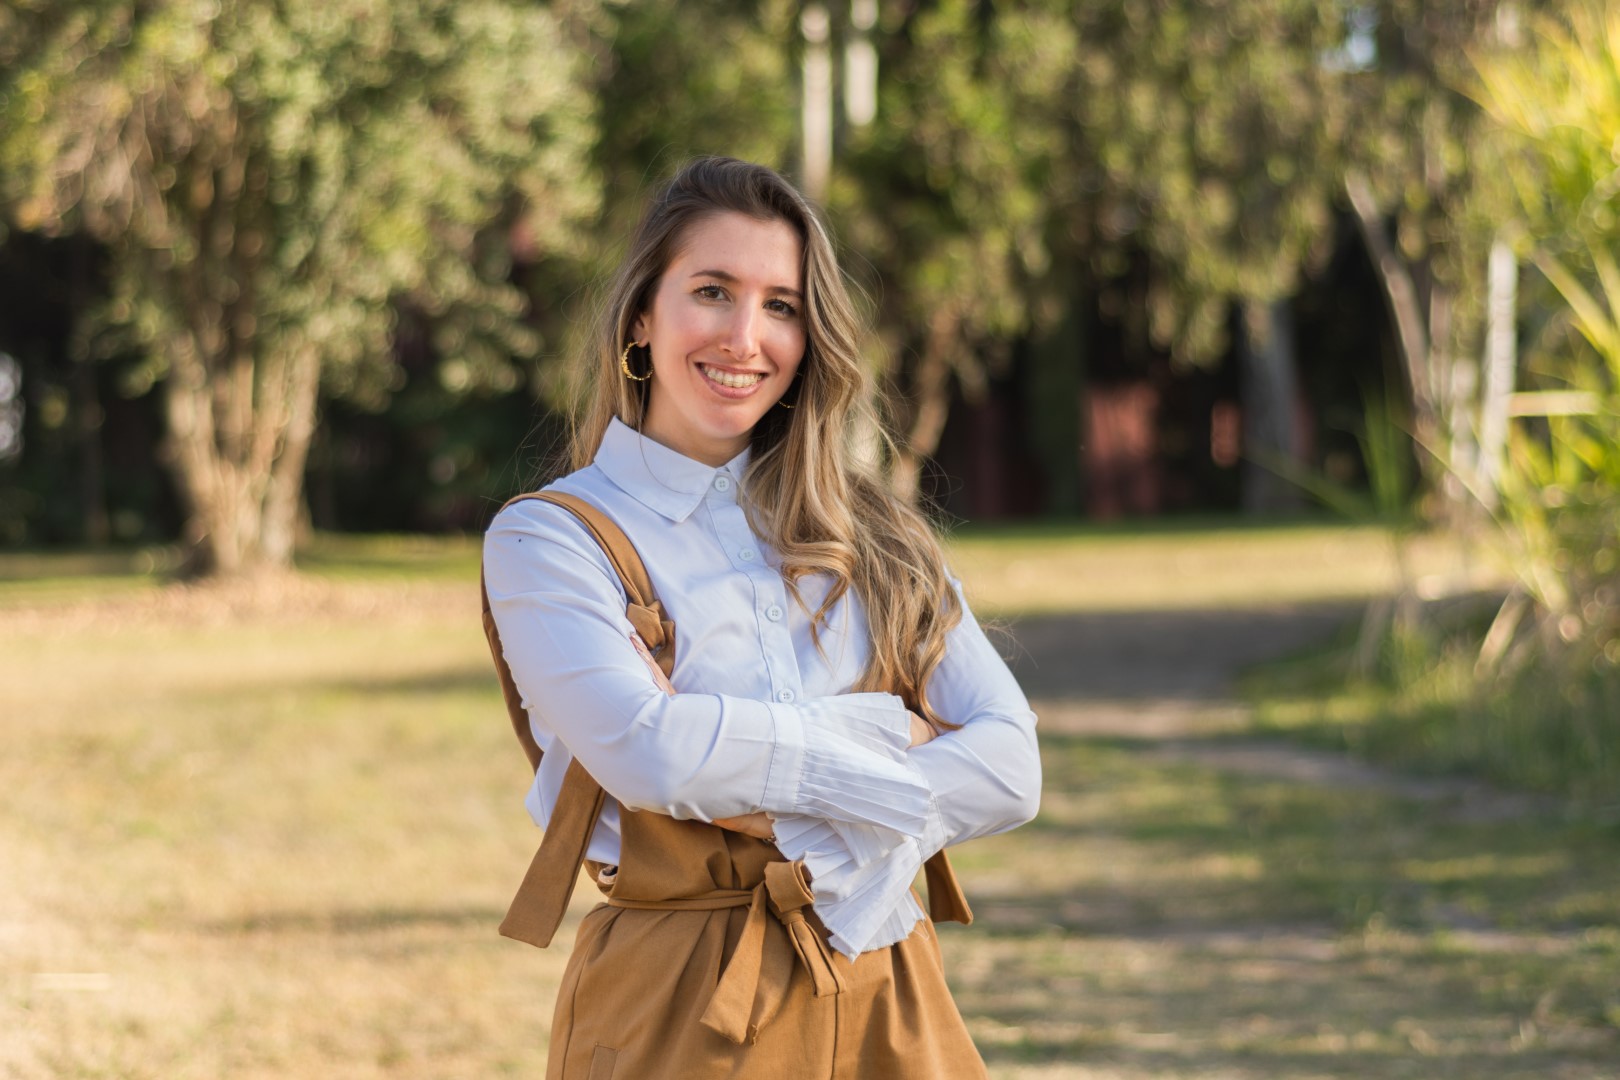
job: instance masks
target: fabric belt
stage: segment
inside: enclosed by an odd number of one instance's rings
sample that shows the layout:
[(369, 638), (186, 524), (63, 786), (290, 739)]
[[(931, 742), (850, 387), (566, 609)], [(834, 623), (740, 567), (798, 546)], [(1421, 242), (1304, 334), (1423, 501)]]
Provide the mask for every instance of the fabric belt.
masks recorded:
[[(802, 862), (775, 861), (766, 865), (764, 880), (752, 890), (721, 890), (699, 897), (653, 901), (607, 898), (608, 905), (631, 910), (718, 910), (748, 906), (748, 915), (735, 951), (725, 966), (701, 1020), (704, 1025), (739, 1045), (754, 1042), (785, 1001), (791, 980), (795, 958), (811, 978), (815, 998), (837, 995), (848, 987), (833, 961), (832, 950), (806, 918), (804, 910), (813, 900)], [(767, 933), (767, 916), (774, 916), (787, 933)]]

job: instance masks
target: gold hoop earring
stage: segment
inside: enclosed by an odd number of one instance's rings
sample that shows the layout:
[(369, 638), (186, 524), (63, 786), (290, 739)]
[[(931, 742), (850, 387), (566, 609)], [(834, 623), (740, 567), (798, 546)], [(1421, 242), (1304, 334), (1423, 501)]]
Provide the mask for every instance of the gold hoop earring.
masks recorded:
[[(784, 397), (779, 399), (776, 403), (779, 407), (791, 410), (796, 406), (785, 401), (785, 392)], [(794, 387), (799, 385), (799, 377), (802, 372), (796, 371), (794, 377), (793, 381), (789, 388), (790, 390)]]
[(643, 382), (648, 380), (652, 377), (651, 370), (645, 375), (637, 375), (632, 372), (628, 362), (631, 349), (637, 347), (639, 343), (632, 341), (627, 343), (620, 357), (620, 365), (625, 378), (635, 382)]

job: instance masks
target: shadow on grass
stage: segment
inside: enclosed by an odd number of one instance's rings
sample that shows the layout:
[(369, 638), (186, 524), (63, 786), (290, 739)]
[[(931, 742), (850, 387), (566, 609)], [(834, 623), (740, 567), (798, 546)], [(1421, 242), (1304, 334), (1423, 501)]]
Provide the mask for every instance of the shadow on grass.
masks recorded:
[[(1061, 910), (1110, 911), (1109, 897), (1121, 898), (1133, 915), (1124, 926), (1092, 916), (1072, 928), (1118, 932), (1157, 908), (1165, 919), (1188, 918), (1228, 926), (1275, 918), (1355, 928), (1374, 917), (1407, 926), (1442, 930), (1484, 924), (1557, 931), (1620, 926), (1620, 857), (1614, 828), (1589, 820), (1542, 814), (1494, 821), (1456, 812), (1454, 801), (1400, 798), (1381, 791), (1305, 784), (1213, 769), (1197, 763), (1144, 758), (1137, 740), (1053, 735), (1043, 738), (1046, 794), (1040, 816), (1002, 843), (1053, 852), (1090, 841), (1126, 844), (1148, 863), (1133, 876), (1070, 879), (1061, 892), (1022, 891), (1012, 903), (1049, 909), (1036, 923)], [(1198, 741), (1217, 746), (1230, 740), (1220, 736)], [(1075, 907), (1075, 899), (1095, 901), (1095, 907)], [(1060, 916), (1047, 924), (1068, 926)]]
[(1604, 1077), (1620, 1040), (1620, 861), (1613, 836), (1589, 825), (1545, 819), (1485, 823), (1449, 817), (1427, 802), (1249, 776), (1153, 758), (1136, 739), (1045, 738), (1046, 792), (1041, 814), (1030, 827), (963, 850), (959, 863), (978, 916), (974, 928), (943, 933), (959, 1003), (988, 1061), (1000, 1065), (1080, 1061), (1100, 1075), (1127, 1077)]
[(1105, 611), (1025, 616), (1006, 621), (1001, 632), (992, 636), (1030, 698), (1059, 698), (1074, 702), (1093, 700), (1168, 699), (1203, 701), (1226, 695), (1237, 672), (1304, 647), (1330, 639), (1357, 616), (1364, 605), (1354, 602), (1321, 602), (1251, 607), (1150, 611)]

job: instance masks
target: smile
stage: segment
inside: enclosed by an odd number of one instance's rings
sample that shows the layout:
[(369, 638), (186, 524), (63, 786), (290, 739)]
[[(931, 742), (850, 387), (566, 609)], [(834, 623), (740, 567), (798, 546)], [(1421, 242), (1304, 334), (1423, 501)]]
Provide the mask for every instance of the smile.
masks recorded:
[(733, 389), (745, 389), (753, 387), (764, 378), (764, 373), (735, 373), (700, 364), (699, 368), (707, 379), (721, 386)]

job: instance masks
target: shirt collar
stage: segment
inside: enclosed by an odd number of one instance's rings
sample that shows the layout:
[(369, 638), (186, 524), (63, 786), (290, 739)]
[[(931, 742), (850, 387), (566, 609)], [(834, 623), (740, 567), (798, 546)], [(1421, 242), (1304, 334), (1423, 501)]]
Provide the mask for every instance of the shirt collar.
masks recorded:
[[(639, 433), (615, 417), (608, 426), (593, 462), (609, 480), (626, 493), (656, 512), (676, 523), (687, 519), (710, 492), (729, 500), (735, 500), (750, 454), (748, 448), (718, 469), (689, 458)], [(715, 487), (715, 478), (724, 472), (731, 480), (723, 492)]]

